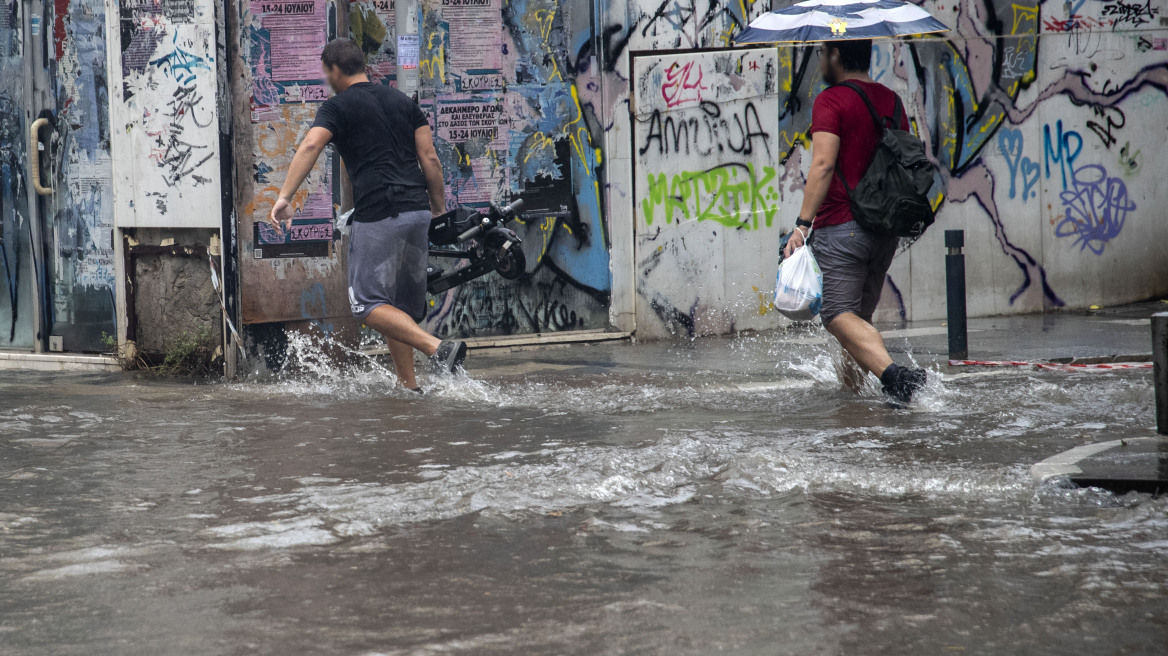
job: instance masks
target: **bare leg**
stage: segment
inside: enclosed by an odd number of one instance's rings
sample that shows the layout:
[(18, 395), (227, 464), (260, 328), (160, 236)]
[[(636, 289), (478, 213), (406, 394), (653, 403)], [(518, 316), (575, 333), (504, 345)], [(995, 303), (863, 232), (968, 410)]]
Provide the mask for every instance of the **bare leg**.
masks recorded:
[(845, 349), (841, 349), (841, 358), (837, 364), (837, 374), (844, 386), (853, 393), (859, 393), (863, 387), (865, 379), (866, 373)]
[(863, 368), (879, 377), (892, 362), (880, 334), (871, 324), (852, 313), (845, 313), (836, 317), (827, 325), (827, 329), (840, 343), (847, 352)]
[[(423, 330), (410, 316), (400, 310), (387, 305), (382, 305), (375, 308), (365, 319), (365, 324), (382, 334), (386, 338), (399, 375), (403, 377), (403, 384), (407, 383), (399, 359), (399, 355), (394, 350), (394, 341), (403, 346), (401, 353), (404, 354), (406, 348), (414, 348), (429, 356), (435, 355), (442, 341)], [(408, 356), (410, 379), (413, 379), (412, 353)], [(416, 383), (409, 387), (416, 387)]]
[(418, 387), (415, 375), (414, 348), (406, 344), (387, 338), (386, 342), (398, 377), (403, 387), (411, 390)]

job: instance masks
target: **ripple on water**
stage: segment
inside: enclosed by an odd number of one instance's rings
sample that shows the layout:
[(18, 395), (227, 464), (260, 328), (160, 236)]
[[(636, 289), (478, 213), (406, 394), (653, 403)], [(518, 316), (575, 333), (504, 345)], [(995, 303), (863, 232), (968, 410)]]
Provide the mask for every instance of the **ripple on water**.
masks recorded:
[(844, 492), (887, 498), (922, 495), (972, 501), (1006, 497), (1024, 501), (1034, 490), (1022, 468), (965, 468), (923, 464), (884, 463), (867, 455), (857, 460), (854, 448), (806, 450), (797, 440), (705, 431), (670, 435), (639, 446), (587, 446), (546, 449), (533, 453), (511, 453), (501, 460), (496, 453), (482, 457), (479, 463), (432, 470), (424, 480), (392, 484), (368, 482), (326, 482), (316, 478), (300, 479), (300, 486), (288, 493), (239, 499), (253, 503), (293, 506), (302, 517), (322, 519), (342, 534), (366, 534), (369, 526), (383, 527), (447, 519), (471, 513), (484, 513), (505, 516), (570, 510), (586, 506), (605, 505), (648, 511), (692, 500), (699, 490), (722, 490), (732, 496), (769, 496), (801, 491), (807, 493)]

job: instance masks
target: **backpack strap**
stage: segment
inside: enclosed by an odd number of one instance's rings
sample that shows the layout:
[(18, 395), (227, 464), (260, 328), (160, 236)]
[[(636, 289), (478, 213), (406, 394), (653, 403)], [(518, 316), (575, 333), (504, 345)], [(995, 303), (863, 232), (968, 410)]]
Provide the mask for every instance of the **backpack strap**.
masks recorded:
[[(899, 95), (894, 93), (895, 101), (894, 115), (892, 118), (880, 116), (864, 90), (857, 84), (851, 81), (845, 81), (833, 86), (847, 87), (858, 94), (868, 109), (878, 133), (881, 138), (886, 128), (899, 129), (901, 118), (905, 112)], [(838, 155), (837, 157), (835, 171), (850, 198), (851, 189), (841, 171)]]
[(893, 112), (892, 123), (889, 127), (895, 130), (900, 130), (901, 121), (905, 118), (905, 111), (899, 95), (894, 93), (895, 103), (894, 114)]
[(883, 133), (885, 126), (885, 122), (878, 113), (864, 90), (856, 83), (850, 81), (846, 81), (834, 86), (847, 87), (857, 93), (860, 97), (869, 111), (878, 132)]

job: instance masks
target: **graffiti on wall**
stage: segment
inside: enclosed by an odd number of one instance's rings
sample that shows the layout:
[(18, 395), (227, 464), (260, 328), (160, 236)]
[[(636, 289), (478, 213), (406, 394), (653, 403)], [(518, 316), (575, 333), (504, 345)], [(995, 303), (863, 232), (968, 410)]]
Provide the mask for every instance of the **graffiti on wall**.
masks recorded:
[[(1002, 294), (1006, 308), (1035, 310), (1065, 304), (1083, 276), (1071, 262), (1094, 266), (1087, 258), (1136, 246), (1126, 241), (1135, 229), (1147, 235), (1146, 197), (1155, 187), (1144, 175), (1150, 144), (1163, 144), (1166, 136), (1144, 108), (1163, 108), (1168, 79), (1163, 3), (1125, 0), (1080, 0), (1064, 4), (1025, 0), (962, 0), (953, 3), (925, 2), (924, 6), (954, 28), (946, 37), (878, 43), (873, 49), (872, 77), (896, 89), (905, 98), (915, 131), (922, 135), (944, 171), (934, 192), (942, 223), (984, 219), (998, 250), (1017, 267), (1016, 283)], [(698, 121), (651, 122), (641, 103), (652, 95), (637, 87), (636, 74), (627, 79), (628, 53), (667, 60), (674, 55), (653, 52), (667, 48), (706, 49), (728, 46), (730, 37), (769, 3), (632, 0), (606, 14), (607, 19), (580, 48), (581, 57), (601, 57), (611, 102), (600, 109), (602, 125), (621, 124), (628, 97), (634, 98), (634, 161), (650, 135), (652, 150), (683, 158), (710, 132)], [(799, 197), (808, 160), (810, 115), (815, 96), (823, 89), (814, 48), (778, 47), (777, 171), (787, 208)], [(725, 177), (705, 175), (706, 167), (672, 166), (664, 178), (638, 170), (621, 191), (637, 194), (633, 209), (639, 227), (664, 225), (665, 211), (684, 223), (718, 223), (721, 194), (711, 193), (707, 203), (696, 203), (697, 192), (725, 181)], [(655, 78), (653, 90), (665, 109), (700, 106), (709, 81), (703, 72), (682, 64)], [(1086, 139), (1080, 155), (1046, 170), (1042, 127), (1054, 129), (1062, 116), (1065, 134), (1072, 130)], [(666, 299), (654, 290), (639, 289), (638, 305), (653, 306), (658, 316), (692, 321), (697, 297)], [(651, 250), (638, 252), (637, 263), (667, 258)], [(748, 198), (750, 175), (733, 189)], [(755, 273), (739, 266), (742, 278)]]
[(119, 0), (121, 82), (112, 114), (126, 127), (127, 138), (117, 140), (115, 160), (137, 163), (143, 156), (150, 164), (136, 167), (133, 174), (123, 178), (129, 185), (119, 185), (117, 221), (124, 226), (218, 227), (219, 218), (203, 209), (219, 206), (219, 141), (217, 108), (214, 9), (209, 0)]
[(645, 66), (638, 61), (633, 84), (637, 110), (634, 129), (638, 219), (650, 228), (656, 222), (713, 221), (729, 228), (755, 229), (771, 226), (778, 211), (779, 189), (775, 166), (779, 150), (775, 139), (777, 106), (776, 59), (773, 52), (731, 51), (722, 53), (651, 58)]
[(755, 266), (762, 272), (774, 258), (762, 256), (758, 231), (775, 231), (780, 199), (778, 123), (778, 58), (775, 49), (761, 50), (728, 50), (700, 53), (638, 57), (633, 63), (634, 218), (639, 292), (649, 301), (637, 314), (648, 321), (648, 308), (665, 324), (676, 330), (678, 322), (689, 333), (720, 332), (741, 323), (742, 308), (735, 308), (734, 294), (716, 273), (730, 266)]
[(509, 282), (491, 275), (432, 299), (427, 325), (440, 334), (504, 334), (607, 327), (611, 284), (608, 236), (602, 213), (602, 152), (597, 141), (598, 121), (581, 99), (581, 88), (596, 84), (596, 76), (573, 61), (571, 46), (587, 31), (592, 17), (586, 6), (549, 0), (427, 0), (422, 3), (421, 102), (431, 118), (446, 177), (448, 206), (466, 204), (478, 207), (522, 197), (527, 207), (516, 229), (524, 241), (529, 272), (519, 280)]
[[(770, 7), (765, 1), (631, 0), (610, 3), (597, 15), (590, 6), (546, 0), (424, 0), (421, 8), (420, 101), (431, 119), (447, 179), (447, 203), (476, 205), (523, 198), (531, 209), (520, 227), (530, 265), (527, 277), (512, 283), (490, 276), (434, 299), (428, 326), (441, 333), (488, 334), (606, 326), (611, 295), (608, 222), (623, 221), (628, 206), (639, 236), (663, 235), (657, 243), (638, 245), (637, 276), (677, 259), (673, 250), (699, 231), (723, 247), (745, 233), (774, 252), (772, 237), (792, 219), (778, 214), (801, 190), (813, 98), (822, 89), (813, 48), (772, 49), (773, 107), (755, 99), (718, 100), (719, 78), (765, 75), (765, 68), (697, 66), (697, 60), (715, 60), (737, 31)], [(943, 204), (939, 221), (983, 229), (1015, 273), (1003, 295), (1010, 307), (1035, 309), (1067, 303), (1070, 263), (1121, 251), (1148, 220), (1151, 156), (1165, 136), (1147, 121), (1162, 105), (1168, 77), (1160, 6), (1128, 0), (1080, 0), (1067, 4), (1022, 0), (929, 1), (924, 4), (955, 30), (944, 37), (877, 44), (871, 75), (901, 92), (917, 131), (944, 170), (933, 198)], [(254, 97), (266, 115), (255, 117), (257, 138), (296, 143), (307, 117), (286, 118), (277, 81), (264, 78), (276, 55), (258, 31), (249, 43)], [(395, 38), (392, 0), (350, 2), (350, 31), (366, 52), (371, 78), (392, 85)], [(691, 327), (712, 297), (660, 295), (641, 288), (640, 303)], [(292, 150), (255, 161), (256, 202), (248, 211), (262, 214)], [(760, 249), (726, 266), (772, 277), (774, 262)], [(679, 62), (660, 69), (644, 89), (629, 60), (631, 52), (641, 59)], [(700, 280), (710, 268), (695, 266), (675, 273), (681, 281)], [(612, 153), (601, 150), (608, 132), (629, 128), (609, 142)], [(908, 303), (914, 294), (906, 281), (894, 281)], [(697, 50), (690, 62), (667, 50)], [(622, 210), (606, 217), (601, 211), (611, 203)], [(1044, 139), (1044, 126), (1051, 130), (1050, 153)]]
[[(1064, 7), (1051, 4), (1007, 2), (1003, 0), (969, 0), (956, 6), (959, 35), (942, 43), (910, 43), (901, 48), (901, 62), (910, 62), (896, 73), (918, 89), (915, 100), (922, 132), (929, 134), (934, 155), (947, 166), (951, 202), (975, 201), (987, 211), (1001, 250), (1016, 263), (1021, 274), (1019, 285), (1008, 297), (1012, 304), (1034, 285), (1040, 286), (1043, 305), (1063, 306), (1064, 301), (1052, 283), (1044, 257), (1011, 238), (1023, 227), (1004, 215), (1002, 205), (1016, 199), (1035, 212), (1042, 211), (1032, 201), (1055, 208), (1062, 215), (1051, 221), (1051, 231), (1056, 238), (1066, 238), (1079, 250), (1102, 255), (1107, 244), (1120, 237), (1126, 220), (1138, 209), (1122, 177), (1108, 173), (1118, 159), (1131, 174), (1139, 167), (1129, 145), (1116, 148), (1127, 122), (1121, 104), (1149, 86), (1163, 94), (1164, 58), (1143, 58), (1148, 63), (1126, 62), (1137, 39), (1121, 34), (1122, 29), (1144, 24), (1128, 18), (1122, 2), (1086, 0)], [(1040, 123), (1032, 119), (1040, 107), (1060, 108), (1068, 119), (1042, 125), (1041, 142), (1037, 133)], [(991, 16), (975, 29), (974, 16)], [(1022, 100), (1023, 89), (1036, 96), (1036, 100)], [(1089, 134), (1098, 141), (1087, 146), (1082, 134)], [(1054, 102), (1060, 98), (1071, 102), (1066, 110)], [(1069, 129), (1072, 121), (1084, 129)]]

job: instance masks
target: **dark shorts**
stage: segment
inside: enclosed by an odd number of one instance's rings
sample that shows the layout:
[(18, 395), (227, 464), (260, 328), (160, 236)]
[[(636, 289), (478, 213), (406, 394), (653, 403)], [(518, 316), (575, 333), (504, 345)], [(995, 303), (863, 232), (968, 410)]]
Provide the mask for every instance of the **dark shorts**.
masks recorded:
[(822, 227), (814, 230), (810, 238), (811, 247), (823, 274), (823, 303), (820, 313), (824, 326), (841, 314), (850, 312), (869, 322), (879, 301), (887, 273), (897, 249), (898, 238), (874, 234), (851, 221), (843, 224)]
[(429, 245), (428, 235), (432, 212), (425, 210), (406, 212), (374, 222), (354, 222), (351, 227), (348, 260), (349, 298), (353, 315), (363, 321), (372, 310), (381, 305), (388, 305), (403, 311), (416, 321), (424, 319), (426, 308), (426, 273)]

